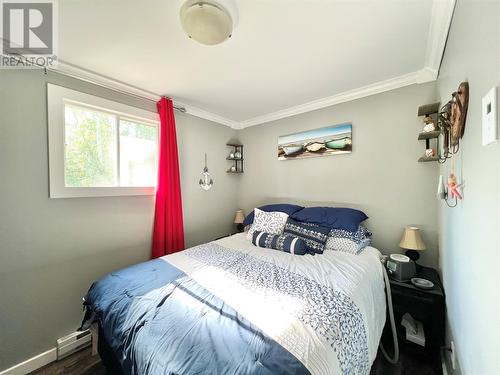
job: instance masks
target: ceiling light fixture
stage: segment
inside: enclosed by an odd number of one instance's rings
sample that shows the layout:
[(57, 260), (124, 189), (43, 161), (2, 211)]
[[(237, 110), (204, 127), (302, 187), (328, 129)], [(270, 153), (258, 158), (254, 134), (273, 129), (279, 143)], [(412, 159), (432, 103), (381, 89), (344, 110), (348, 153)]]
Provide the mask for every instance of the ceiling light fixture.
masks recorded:
[(236, 25), (236, 8), (231, 0), (206, 0), (202, 1), (198, 0), (186, 0), (182, 6), (180, 12), (180, 18), (182, 27), (189, 38), (191, 38), (204, 45), (213, 45), (220, 44), (232, 36), (233, 29)]

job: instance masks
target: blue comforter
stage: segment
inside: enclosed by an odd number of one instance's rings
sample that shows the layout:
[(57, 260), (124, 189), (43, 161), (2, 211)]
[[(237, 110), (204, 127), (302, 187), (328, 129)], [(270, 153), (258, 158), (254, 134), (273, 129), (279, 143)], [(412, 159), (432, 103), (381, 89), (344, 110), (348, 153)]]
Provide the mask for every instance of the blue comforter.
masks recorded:
[(86, 316), (81, 327), (85, 328), (95, 321), (100, 324), (106, 340), (113, 350), (125, 374), (310, 374), (304, 365), (280, 345), (265, 335), (256, 327), (218, 297), (212, 294), (183, 272), (166, 261), (159, 259), (132, 266), (108, 275), (93, 284), (85, 299)]

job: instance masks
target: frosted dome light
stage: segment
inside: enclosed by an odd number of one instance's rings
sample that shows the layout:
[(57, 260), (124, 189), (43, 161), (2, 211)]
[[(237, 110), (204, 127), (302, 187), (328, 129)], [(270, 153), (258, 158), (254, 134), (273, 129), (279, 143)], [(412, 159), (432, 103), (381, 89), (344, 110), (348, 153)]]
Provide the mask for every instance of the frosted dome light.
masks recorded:
[(181, 8), (180, 17), (182, 26), (186, 34), (191, 38), (204, 45), (214, 45), (219, 44), (230, 38), (233, 31), (233, 19), (228, 9), (218, 2), (212, 0), (200, 1), (191, 1), (185, 2)]

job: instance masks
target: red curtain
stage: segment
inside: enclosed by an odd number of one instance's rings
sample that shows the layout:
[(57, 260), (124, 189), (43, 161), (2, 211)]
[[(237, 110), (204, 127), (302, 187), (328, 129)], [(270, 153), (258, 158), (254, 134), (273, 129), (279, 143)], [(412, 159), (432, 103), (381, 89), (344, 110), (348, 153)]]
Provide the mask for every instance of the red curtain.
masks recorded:
[(158, 175), (152, 245), (152, 259), (176, 252), (184, 249), (184, 237), (181, 193), (176, 135), (176, 131), (173, 102), (163, 96), (157, 104), (161, 122), (160, 128)]

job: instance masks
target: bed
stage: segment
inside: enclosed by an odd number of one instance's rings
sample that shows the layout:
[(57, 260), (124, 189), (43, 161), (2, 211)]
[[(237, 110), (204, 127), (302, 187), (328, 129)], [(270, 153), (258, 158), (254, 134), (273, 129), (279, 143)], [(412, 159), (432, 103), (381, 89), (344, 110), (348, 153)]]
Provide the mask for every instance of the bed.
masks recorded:
[(82, 329), (96, 323), (99, 327), (99, 351), (108, 369), (127, 374), (367, 374), (375, 358), (385, 319), (385, 300), (382, 270), (377, 249), (368, 246), (359, 256), (330, 250), (321, 255), (298, 256), (252, 245), (243, 232), (235, 235), (110, 273), (92, 285), (84, 301), (86, 311)]

